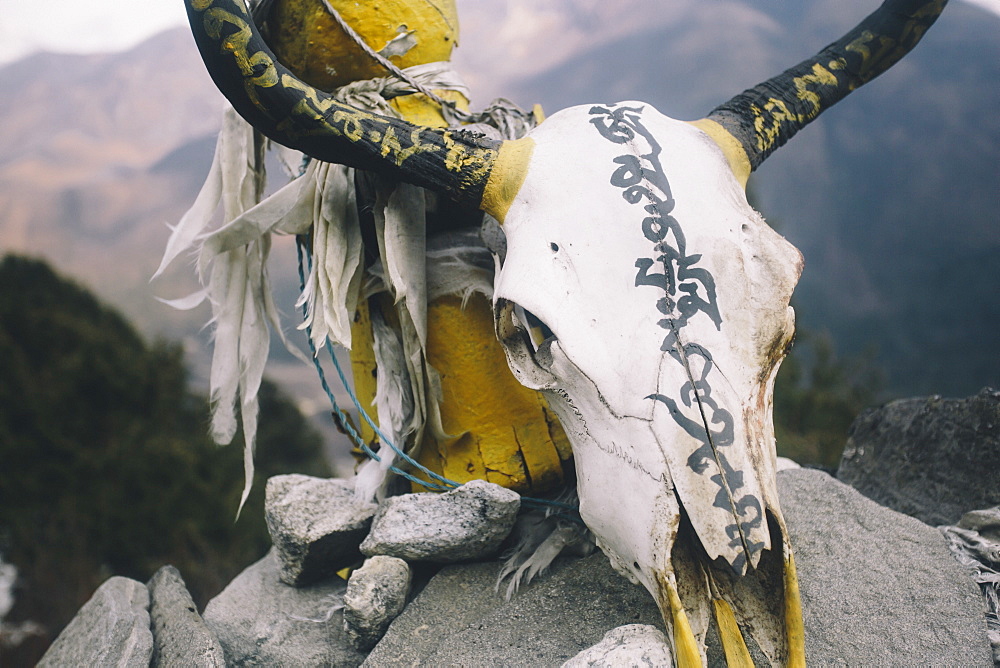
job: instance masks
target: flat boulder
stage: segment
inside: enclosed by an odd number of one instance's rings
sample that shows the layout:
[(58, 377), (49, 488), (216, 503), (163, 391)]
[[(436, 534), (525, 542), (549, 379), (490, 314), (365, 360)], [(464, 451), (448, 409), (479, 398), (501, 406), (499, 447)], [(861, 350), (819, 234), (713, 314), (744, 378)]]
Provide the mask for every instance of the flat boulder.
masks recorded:
[(150, 629), (149, 596), (146, 585), (125, 577), (112, 577), (101, 585), (56, 639), (37, 665), (43, 668), (61, 668), (67, 666), (118, 666), (124, 668), (149, 667), (153, 649), (153, 637)]
[(246, 569), (206, 606), (204, 619), (223, 647), (228, 666), (358, 666), (366, 656), (353, 648), (344, 629), (342, 600), (347, 583), (336, 577), (305, 587), (292, 587), (279, 580), (280, 564), (276, 553), (273, 549), (262, 559)]
[(838, 478), (884, 506), (917, 518), (930, 525), (954, 525), (965, 512), (1000, 504), (1000, 438), (1000, 392), (987, 388), (974, 396), (962, 399), (944, 399), (937, 397), (903, 399), (863, 412), (852, 425), (838, 473)]
[(151, 668), (162, 666), (187, 666), (201, 668), (225, 668), (226, 664), (222, 647), (199, 613), (179, 571), (175, 567), (167, 565), (159, 569), (147, 585), (150, 595), (150, 615), (153, 634), (153, 650)]
[(649, 625), (632, 624), (619, 627), (607, 632), (601, 642), (581, 652), (563, 664), (562, 668), (600, 668), (610, 666), (671, 666), (673, 662), (671, 652), (664, 634), (660, 629)]
[(992, 660), (982, 603), (977, 585), (950, 552), (940, 531), (913, 518), (883, 507), (817, 469), (784, 471), (778, 475), (780, 502), (788, 526), (798, 571), (806, 633), (807, 660), (818, 665), (990, 665)]
[(474, 480), (446, 493), (414, 493), (387, 498), (380, 506), (369, 535), (361, 545), (361, 552), (367, 556), (383, 555), (396, 557), (409, 561), (424, 561), (447, 563), (479, 559), (495, 554), (513, 527), (520, 505), (520, 497), (516, 492), (482, 480)]
[[(821, 471), (797, 469), (778, 473), (781, 502), (795, 552), (803, 604), (807, 658), (811, 665), (990, 665), (991, 656), (978, 588), (949, 552), (941, 533), (914, 519), (880, 506)], [(364, 665), (559, 666), (603, 641), (608, 631), (634, 623), (664, 629), (658, 611), (649, 593), (615, 573), (601, 552), (585, 558), (562, 558), (508, 601), (495, 591), (499, 563), (463, 564), (443, 567), (389, 628)], [(708, 646), (709, 666), (724, 665), (718, 642), (710, 631)], [(612, 636), (610, 646), (624, 639)]]

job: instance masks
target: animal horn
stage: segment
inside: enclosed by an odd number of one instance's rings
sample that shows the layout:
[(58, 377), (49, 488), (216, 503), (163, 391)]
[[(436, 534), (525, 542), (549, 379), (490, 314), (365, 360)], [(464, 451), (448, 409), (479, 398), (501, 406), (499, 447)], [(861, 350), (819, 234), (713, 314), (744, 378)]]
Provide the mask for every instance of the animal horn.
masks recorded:
[(305, 83), (280, 64), (259, 33), (243, 0), (184, 0), (196, 44), (214, 82), (238, 112), (251, 125), (271, 139), (317, 159), (386, 174), (440, 192), (461, 203), (479, 207), (501, 220), (522, 182), (532, 147), (531, 140), (502, 142), (463, 132), (418, 126), (399, 119), (366, 112), (335, 101), (330, 95)]
[(723, 149), (735, 171), (743, 180), (774, 151), (825, 110), (854, 90), (889, 69), (916, 45), (944, 8), (948, 0), (886, 0), (878, 9), (847, 34), (812, 57), (761, 84), (738, 95), (711, 111), (708, 117), (694, 123), (708, 132)]

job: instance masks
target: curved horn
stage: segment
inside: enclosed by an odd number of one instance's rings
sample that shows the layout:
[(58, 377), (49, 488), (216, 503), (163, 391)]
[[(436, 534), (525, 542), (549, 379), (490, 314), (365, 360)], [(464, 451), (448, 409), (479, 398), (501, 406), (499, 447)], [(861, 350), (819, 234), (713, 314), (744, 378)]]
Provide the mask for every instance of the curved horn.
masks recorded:
[(445, 194), (459, 202), (482, 208), (501, 220), (520, 185), (531, 150), (530, 141), (502, 142), (463, 132), (418, 126), (399, 119), (369, 113), (335, 101), (331, 96), (301, 81), (279, 63), (258, 32), (243, 0), (184, 0), (196, 44), (214, 82), (238, 112), (251, 125), (271, 139), (318, 159), (391, 175), (401, 179)]
[(817, 55), (742, 93), (716, 108), (706, 118), (695, 123), (708, 132), (725, 151), (738, 176), (745, 178), (774, 151), (825, 110), (854, 90), (886, 71), (914, 47), (944, 8), (948, 0), (886, 0), (882, 6), (839, 40), (823, 49)]

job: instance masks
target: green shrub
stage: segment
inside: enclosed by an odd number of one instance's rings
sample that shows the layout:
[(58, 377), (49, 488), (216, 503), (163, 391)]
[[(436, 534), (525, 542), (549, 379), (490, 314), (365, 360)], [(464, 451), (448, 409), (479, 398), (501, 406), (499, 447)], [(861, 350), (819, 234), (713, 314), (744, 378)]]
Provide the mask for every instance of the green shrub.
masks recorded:
[(774, 398), (774, 417), (778, 454), (791, 458), (801, 464), (821, 467), (832, 470), (838, 467), (851, 423), (862, 410), (876, 403), (884, 382), (882, 373), (875, 364), (873, 352), (847, 359), (838, 359), (830, 334), (823, 332), (818, 334), (799, 331), (795, 346), (783, 363), (776, 380)]
[(0, 261), (0, 550), (18, 569), (22, 583), (11, 619), (33, 619), (57, 633), (103, 580), (114, 574), (146, 581), (164, 563), (178, 566), (198, 604), (203, 605), (243, 568), (262, 556), (270, 544), (262, 513), (265, 478), (286, 471), (328, 476), (321, 454), (321, 439), (273, 384), (265, 382), (260, 393), (261, 414), (255, 487), (238, 523), (234, 519), (243, 483), (241, 433), (230, 447), (217, 447), (207, 436), (207, 400), (191, 392), (180, 346), (162, 341), (148, 346), (121, 315), (103, 305), (86, 290), (56, 275), (45, 263), (11, 255)]

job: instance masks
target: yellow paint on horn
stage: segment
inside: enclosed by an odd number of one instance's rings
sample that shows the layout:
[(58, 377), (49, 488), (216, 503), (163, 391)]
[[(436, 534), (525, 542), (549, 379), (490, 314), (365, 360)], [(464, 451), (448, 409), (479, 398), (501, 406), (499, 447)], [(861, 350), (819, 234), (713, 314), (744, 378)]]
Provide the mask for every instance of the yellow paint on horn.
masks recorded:
[(502, 223), (526, 177), (535, 142), (528, 136), (521, 139), (506, 141), (502, 144), (492, 168), (484, 190), (480, 208)]
[(700, 119), (689, 123), (705, 132), (722, 150), (732, 171), (741, 185), (745, 189), (752, 168), (748, 157), (741, 143), (720, 124), (709, 119)]
[(675, 584), (671, 581), (667, 581), (666, 588), (672, 621), (674, 648), (677, 668), (701, 668), (702, 662), (699, 647), (680, 599)]
[(541, 105), (537, 103), (533, 105), (532, 112), (536, 125), (540, 125), (545, 120), (546, 116), (544, 111)]
[(791, 668), (802, 668), (806, 667), (805, 651), (804, 626), (802, 618), (802, 606), (794, 558), (789, 545), (785, 545), (786, 556), (783, 579), (785, 599), (784, 610), (787, 642), (789, 654), (787, 665)]
[(722, 599), (713, 599), (714, 612), (727, 665), (730, 668), (754, 668), (754, 664), (731, 607), (728, 602)]

